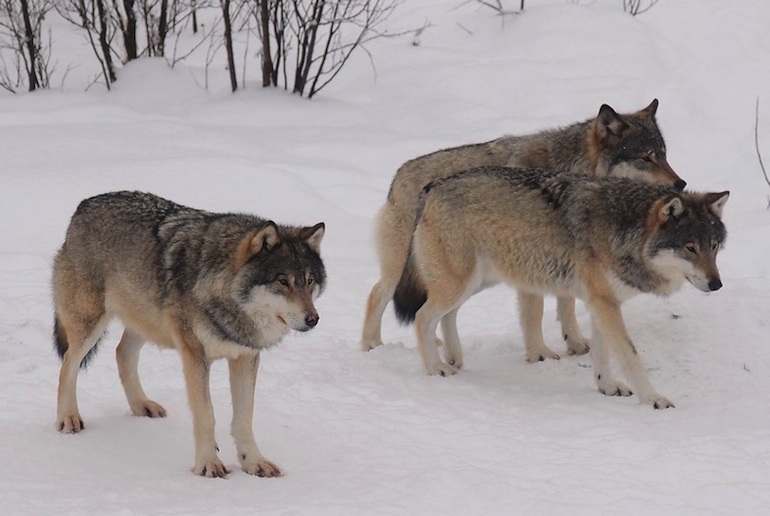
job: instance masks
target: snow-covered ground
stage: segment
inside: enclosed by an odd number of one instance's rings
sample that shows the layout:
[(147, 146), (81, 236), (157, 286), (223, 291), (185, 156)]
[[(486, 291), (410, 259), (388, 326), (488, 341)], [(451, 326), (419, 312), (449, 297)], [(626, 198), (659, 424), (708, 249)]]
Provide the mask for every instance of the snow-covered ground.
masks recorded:
[[(527, 1), (525, 14), (504, 18), (463, 0), (407, 0), (388, 23), (395, 30), (431, 23), (415, 47), (408, 38), (373, 43), (376, 77), (365, 55), (354, 59), (335, 82), (312, 101), (256, 86), (256, 78), (235, 95), (228, 93), (224, 69), (209, 70), (210, 91), (201, 90), (203, 70), (192, 61), (170, 72), (161, 61), (138, 61), (125, 68), (110, 94), (95, 86), (82, 93), (96, 70), (85, 41), (60, 24), (60, 62), (79, 61), (59, 90), (0, 96), (0, 455), (0, 511), (4, 514), (591, 514), (766, 514), (770, 499), (770, 189), (762, 177), (754, 147), (754, 105), (760, 96), (759, 145), (770, 164), (770, 4), (762, 0), (666, 0), (636, 19), (622, 12), (621, 1)], [(450, 379), (424, 375), (411, 328), (398, 327), (390, 309), (384, 319), (385, 345), (367, 354), (358, 350), (365, 298), (379, 275), (371, 228), (395, 170), (405, 160), (443, 147), (543, 129), (592, 117), (605, 102), (622, 112), (644, 107), (654, 98), (661, 100), (658, 115), (673, 168), (695, 189), (732, 191), (724, 216), (730, 237), (719, 261), (725, 288), (708, 296), (688, 286), (670, 298), (639, 297), (627, 303), (624, 317), (654, 384), (678, 408), (657, 412), (631, 398), (608, 398), (596, 393), (588, 357), (564, 357), (559, 362), (525, 363), (513, 292), (501, 286), (474, 297), (461, 311), (459, 322), (467, 369)], [(78, 379), (80, 406), (87, 428), (79, 435), (62, 435), (53, 430), (59, 361), (51, 346), (50, 266), (73, 210), (84, 197), (117, 189), (141, 189), (207, 210), (253, 212), (285, 223), (328, 224), (322, 249), (329, 276), (328, 289), (318, 303), (322, 321), (312, 333), (290, 336), (264, 354), (257, 386), (255, 432), (263, 452), (286, 471), (280, 479), (258, 479), (239, 471), (228, 426), (231, 413), (225, 363), (216, 363), (211, 379), (221, 457), (234, 471), (226, 481), (193, 476), (193, 434), (178, 356), (147, 345), (140, 366), (147, 393), (168, 408), (167, 419), (130, 417), (112, 356), (121, 328), (116, 322), (91, 367)], [(562, 351), (553, 302), (548, 301), (545, 328), (548, 343)], [(580, 305), (578, 315), (587, 332), (587, 313)]]

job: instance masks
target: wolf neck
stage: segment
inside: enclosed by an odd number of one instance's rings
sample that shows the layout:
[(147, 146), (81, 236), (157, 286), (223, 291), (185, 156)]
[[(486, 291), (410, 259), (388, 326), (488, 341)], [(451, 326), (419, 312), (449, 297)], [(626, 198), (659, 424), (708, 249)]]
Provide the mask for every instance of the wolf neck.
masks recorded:
[(201, 303), (201, 311), (206, 317), (206, 326), (213, 336), (222, 341), (237, 344), (244, 347), (256, 349), (266, 348), (278, 342), (287, 332), (285, 326), (281, 325), (257, 324), (260, 322), (253, 320), (236, 302), (220, 299), (211, 299)]
[(581, 122), (561, 129), (550, 130), (542, 133), (521, 137), (521, 141), (513, 150), (509, 165), (528, 167), (551, 170), (561, 172), (569, 171), (591, 176), (603, 175), (599, 169), (599, 147), (592, 147), (590, 135), (594, 133), (593, 126), (588, 122)]
[(620, 255), (614, 262), (615, 266), (613, 272), (624, 285), (638, 292), (647, 293), (666, 294), (671, 290), (668, 287), (669, 281), (663, 276), (652, 269), (645, 261), (642, 257), (629, 254)]

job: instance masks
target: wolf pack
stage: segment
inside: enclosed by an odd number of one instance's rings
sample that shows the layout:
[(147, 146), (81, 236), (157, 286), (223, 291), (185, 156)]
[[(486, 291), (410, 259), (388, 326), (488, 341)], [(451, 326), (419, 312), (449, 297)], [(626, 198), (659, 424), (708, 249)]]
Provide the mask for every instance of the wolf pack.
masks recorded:
[[(396, 172), (374, 228), (381, 275), (367, 298), (360, 344), (364, 352), (382, 345), (381, 319), (391, 299), (400, 322), (414, 324), (418, 353), (428, 375), (452, 376), (463, 369), (463, 352), (457, 326), (457, 312), (472, 295), (502, 282), (516, 289), (526, 360), (533, 362), (560, 358), (559, 353), (546, 345), (543, 333), (544, 295), (556, 296), (557, 316), (568, 354), (589, 354), (598, 392), (608, 396), (632, 396), (659, 410), (675, 406), (654, 388), (624, 323), (620, 305), (640, 292), (668, 296), (687, 282), (704, 292), (717, 291), (722, 285), (715, 258), (727, 239), (721, 214), (730, 192), (686, 192), (684, 180), (668, 165), (666, 145), (656, 121), (657, 99), (641, 110), (622, 114), (603, 104), (596, 117), (560, 128), (445, 149), (407, 161)], [(326, 275), (320, 249), (326, 225), (289, 226), (250, 214), (208, 212), (183, 206), (149, 193), (123, 191), (102, 194), (82, 201), (74, 213), (53, 264), (54, 346), (62, 360), (58, 387), (56, 429), (74, 435), (85, 428), (77, 402), (77, 376), (92, 358), (108, 323), (117, 316), (126, 328), (116, 349), (118, 371), (131, 412), (136, 416), (166, 417), (166, 409), (145, 394), (138, 372), (139, 353), (146, 342), (179, 351), (192, 416), (195, 451), (194, 474), (224, 478), (230, 471), (219, 458), (209, 380), (212, 361), (223, 358), (228, 362), (233, 412), (231, 431), (243, 472), (261, 477), (282, 476), (280, 468), (260, 453), (252, 429), (255, 388), (261, 350), (278, 343), (290, 330), (308, 332), (320, 322), (314, 301), (325, 291)], [(582, 334), (575, 312), (576, 298), (585, 304), (591, 323), (591, 340)], [(620, 367), (626, 382), (619, 380), (611, 369), (611, 356)]]

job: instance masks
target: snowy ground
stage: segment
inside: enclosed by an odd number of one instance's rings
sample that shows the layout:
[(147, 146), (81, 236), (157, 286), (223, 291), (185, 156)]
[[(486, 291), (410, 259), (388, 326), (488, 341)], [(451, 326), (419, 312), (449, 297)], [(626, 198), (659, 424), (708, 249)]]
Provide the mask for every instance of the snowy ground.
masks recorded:
[[(770, 220), (769, 195), (754, 151), (754, 102), (761, 95), (760, 142), (767, 164), (770, 158), (770, 4), (760, 0), (665, 1), (637, 19), (623, 13), (620, 1), (528, 1), (525, 14), (505, 19), (460, 0), (409, 0), (391, 20), (394, 29), (433, 23), (415, 48), (407, 38), (373, 44), (376, 80), (365, 58), (355, 60), (336, 82), (312, 102), (254, 86), (230, 96), (222, 70), (210, 92), (200, 90), (202, 71), (191, 64), (168, 72), (162, 62), (139, 62), (125, 68), (113, 93), (80, 87), (90, 80), (88, 48), (73, 35), (63, 49), (82, 60), (59, 91), (0, 97), (0, 383), (0, 458), (6, 466), (0, 477), (0, 510), (5, 514), (141, 513), (310, 514), (765, 514), (770, 501)], [(594, 116), (602, 102), (626, 112), (646, 106), (654, 97), (660, 100), (658, 119), (667, 140), (670, 164), (695, 190), (732, 190), (724, 215), (730, 238), (719, 260), (725, 288), (708, 296), (688, 286), (669, 299), (637, 297), (625, 306), (625, 318), (655, 386), (678, 407), (657, 412), (631, 399), (608, 398), (596, 393), (586, 356), (532, 365), (525, 363), (513, 292), (501, 287), (474, 297), (458, 319), (468, 369), (449, 379), (424, 375), (411, 328), (398, 327), (389, 309), (382, 328), (387, 345), (365, 354), (358, 347), (365, 298), (379, 273), (372, 241), (372, 222), (398, 165), (409, 158), (447, 146), (547, 128)], [(255, 432), (263, 452), (286, 471), (282, 479), (257, 479), (239, 471), (228, 427), (230, 404), (225, 363), (215, 365), (212, 386), (222, 458), (234, 471), (226, 481), (193, 477), (193, 437), (178, 355), (147, 346), (140, 364), (146, 391), (169, 410), (165, 420), (130, 417), (112, 356), (121, 329), (117, 322), (78, 387), (86, 431), (73, 437), (53, 430), (59, 361), (51, 347), (50, 265), (74, 207), (86, 196), (118, 189), (144, 189), (192, 206), (219, 211), (253, 212), (286, 223), (327, 223), (323, 252), (329, 275), (328, 290), (318, 303), (322, 323), (309, 334), (293, 335), (264, 354), (257, 389)], [(561, 350), (553, 303), (548, 302), (545, 327), (548, 343)], [(579, 317), (587, 331), (586, 311), (580, 306)]]

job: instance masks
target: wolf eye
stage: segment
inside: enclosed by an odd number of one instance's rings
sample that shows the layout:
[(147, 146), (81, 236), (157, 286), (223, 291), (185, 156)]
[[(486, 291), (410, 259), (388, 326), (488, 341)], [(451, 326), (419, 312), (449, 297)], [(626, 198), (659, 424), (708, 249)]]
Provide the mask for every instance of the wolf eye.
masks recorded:
[(312, 276), (307, 278), (307, 284), (308, 286), (313, 284), (314, 280)]
[(289, 285), (289, 280), (284, 277), (280, 277), (279, 279), (278, 277), (278, 282), (283, 286), (288, 287)]
[(715, 242), (713, 242), (711, 246), (712, 251), (713, 250), (716, 250), (718, 246), (719, 245)]
[(689, 244), (685, 246), (686, 250), (690, 252), (690, 253), (697, 254), (697, 250), (695, 246), (691, 244)]

